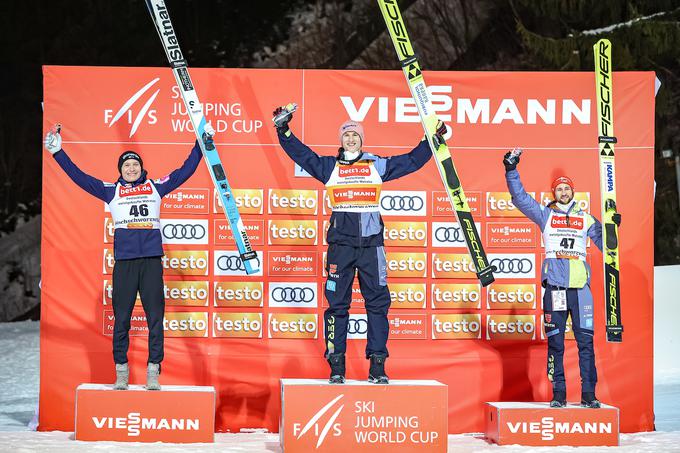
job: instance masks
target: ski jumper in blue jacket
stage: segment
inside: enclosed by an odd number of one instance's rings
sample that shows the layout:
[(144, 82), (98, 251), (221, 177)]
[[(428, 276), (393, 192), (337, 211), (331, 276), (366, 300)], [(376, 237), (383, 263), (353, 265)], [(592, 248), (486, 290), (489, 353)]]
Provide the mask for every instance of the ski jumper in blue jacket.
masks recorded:
[[(333, 210), (327, 235), (328, 250), (327, 255), (325, 293), (329, 306), (324, 315), (326, 348), (325, 355), (345, 353), (351, 298), (352, 284), (357, 270), (361, 292), (364, 298), (367, 317), (367, 343), (365, 352), (367, 359), (374, 355), (388, 357), (387, 342), (389, 330), (387, 315), (391, 302), (390, 295), (387, 285), (387, 270), (383, 236), (384, 227), (379, 210), (379, 200), (382, 183), (402, 177), (420, 169), (433, 156), (425, 139), (409, 153), (386, 158), (360, 151), (348, 161), (349, 154), (341, 148), (337, 156), (321, 156), (316, 154), (286, 128), (285, 132), (279, 131), (278, 136), (280, 144), (289, 157), (313, 177), (325, 185)], [(363, 129), (360, 124), (348, 121), (339, 129), (341, 141), (344, 129), (359, 131), (363, 142)]]
[(160, 364), (164, 356), (163, 320), (165, 303), (164, 298), (163, 270), (161, 258), (164, 254), (160, 226), (160, 208), (162, 198), (177, 188), (193, 175), (202, 157), (200, 149), (197, 142), (183, 165), (163, 178), (151, 180), (143, 168), (141, 157), (135, 152), (127, 151), (120, 155), (118, 166), (119, 172), (125, 162), (138, 160), (142, 172), (137, 180), (128, 183), (122, 174), (115, 183), (106, 183), (83, 172), (75, 165), (63, 149), (54, 153), (54, 158), (65, 172), (79, 187), (108, 204), (114, 224), (114, 259), (112, 304), (115, 318), (113, 336), (113, 354), (116, 365), (128, 363), (128, 354), (130, 321), (136, 298), (139, 292), (149, 328), (148, 343), (148, 363)]
[[(593, 322), (593, 299), (590, 287), (591, 270), (586, 258), (587, 239), (591, 240), (602, 251), (602, 229), (599, 221), (579, 208), (573, 198), (565, 204), (554, 201), (547, 206), (540, 204), (526, 192), (520, 180), (519, 172), (514, 168), (506, 171), (506, 180), (514, 206), (541, 228), (546, 255), (541, 267), (541, 280), (545, 290), (543, 304), (545, 332), (548, 342), (547, 373), (553, 387), (553, 394), (560, 400), (566, 400), (566, 386), (563, 362), (565, 332), (567, 317), (571, 314), (572, 326), (578, 347), (582, 394), (594, 394), (597, 380), (593, 342), (594, 327)], [(553, 194), (558, 183), (568, 184), (573, 189), (573, 185), (568, 178), (560, 177), (553, 184)]]

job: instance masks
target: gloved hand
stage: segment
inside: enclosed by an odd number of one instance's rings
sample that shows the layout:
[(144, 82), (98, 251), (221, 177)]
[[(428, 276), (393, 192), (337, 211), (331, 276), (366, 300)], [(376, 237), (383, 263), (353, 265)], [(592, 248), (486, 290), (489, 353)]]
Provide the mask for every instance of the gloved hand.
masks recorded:
[(292, 120), (293, 116), (293, 112), (297, 109), (297, 105), (293, 103), (289, 103), (288, 105), (276, 108), (273, 112), (273, 121), (278, 133), (285, 134), (289, 130), (288, 123)]
[(204, 128), (205, 133), (206, 133), (211, 137), (213, 137), (215, 134), (215, 130), (211, 124), (211, 122), (207, 122)]
[(206, 150), (211, 151), (215, 149), (213, 138), (215, 130), (209, 121), (204, 127), (204, 131), (202, 135), (202, 139), (205, 145)]
[(512, 151), (510, 151), (505, 154), (503, 158), (503, 163), (505, 167), (506, 172), (513, 170), (515, 170), (520, 161), (520, 155), (518, 154), (514, 154), (514, 156)]
[(440, 145), (445, 143), (444, 135), (448, 132), (445, 124), (442, 120), (438, 120), (435, 133), (432, 138), (434, 144), (438, 149)]
[(622, 218), (620, 213), (617, 212), (612, 215), (612, 221), (618, 226), (616, 227), (620, 227)]
[(46, 135), (44, 141), (45, 148), (53, 155), (57, 152), (61, 150), (62, 146), (62, 139), (60, 133), (61, 128), (61, 124), (57, 123), (51, 129)]

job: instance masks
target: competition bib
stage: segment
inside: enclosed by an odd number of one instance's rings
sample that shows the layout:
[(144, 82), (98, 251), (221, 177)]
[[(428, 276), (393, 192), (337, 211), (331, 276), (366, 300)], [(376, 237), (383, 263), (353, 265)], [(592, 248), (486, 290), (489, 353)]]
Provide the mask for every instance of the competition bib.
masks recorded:
[(546, 258), (555, 258), (576, 259), (585, 261), (586, 257), (587, 233), (589, 226), (587, 214), (581, 212), (568, 215), (556, 211), (552, 211), (545, 228), (543, 234)]
[(148, 180), (145, 182), (133, 187), (126, 187), (120, 184), (116, 185), (116, 194), (109, 204), (114, 224), (115, 229), (123, 228), (132, 229), (160, 229), (160, 212), (161, 198), (152, 182)]
[(382, 180), (374, 166), (372, 161), (361, 161), (351, 165), (343, 165), (338, 162), (335, 167), (331, 176), (326, 184), (326, 189), (333, 211), (348, 212), (361, 212), (378, 211)]

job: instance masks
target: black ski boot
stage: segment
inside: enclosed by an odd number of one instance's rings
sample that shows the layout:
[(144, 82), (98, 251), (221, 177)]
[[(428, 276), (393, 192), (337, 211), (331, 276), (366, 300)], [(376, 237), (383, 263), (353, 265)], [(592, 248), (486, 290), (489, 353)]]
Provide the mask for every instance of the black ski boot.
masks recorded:
[(385, 355), (375, 354), (370, 355), (370, 364), (368, 380), (370, 383), (379, 384), (389, 384), (389, 379), (385, 372), (384, 366), (387, 357)]
[(566, 396), (566, 392), (558, 391), (553, 391), (553, 396), (551, 401), (550, 402), (550, 407), (553, 408), (563, 408), (567, 406)]
[(595, 396), (595, 392), (582, 392), (581, 407), (590, 408), (601, 408), (601, 404), (599, 400)]
[(327, 360), (329, 364), (331, 369), (329, 381), (330, 384), (341, 384), (345, 383), (345, 357), (344, 353), (334, 353), (328, 355)]

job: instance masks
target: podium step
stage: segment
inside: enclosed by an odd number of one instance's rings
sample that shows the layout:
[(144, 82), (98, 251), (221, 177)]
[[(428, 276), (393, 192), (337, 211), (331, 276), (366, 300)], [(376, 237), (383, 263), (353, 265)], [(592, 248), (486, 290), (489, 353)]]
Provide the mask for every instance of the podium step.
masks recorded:
[(392, 380), (389, 385), (379, 385), (366, 382), (349, 380), (344, 384), (329, 384), (327, 380), (305, 379), (281, 379), (281, 404), (282, 410), (279, 429), (281, 446), (284, 453), (317, 451), (346, 453), (379, 452), (446, 452), (448, 427), (448, 386), (433, 380)]
[(548, 402), (487, 402), (485, 436), (499, 445), (516, 444), (530, 446), (619, 446), (619, 409), (613, 406), (605, 405), (598, 409), (583, 408), (576, 404), (569, 404), (564, 408), (550, 408)]
[(140, 385), (131, 385), (128, 390), (113, 390), (113, 385), (84, 383), (78, 386), (76, 392), (76, 401), (75, 440), (91, 441), (154, 442), (190, 443), (197, 442), (207, 443), (214, 442), (215, 390), (213, 386), (185, 386), (163, 385), (161, 391), (147, 391)]

